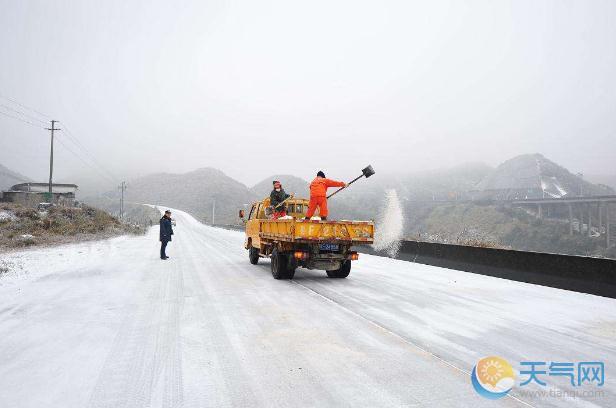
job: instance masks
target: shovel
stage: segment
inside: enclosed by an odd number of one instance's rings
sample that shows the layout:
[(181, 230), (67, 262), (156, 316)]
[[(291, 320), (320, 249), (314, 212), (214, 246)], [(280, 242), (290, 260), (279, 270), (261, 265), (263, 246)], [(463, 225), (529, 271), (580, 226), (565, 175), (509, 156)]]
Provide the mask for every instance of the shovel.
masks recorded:
[(294, 193), (292, 194), (290, 194), (290, 196), (284, 200), (274, 207), (274, 210), (282, 205), (287, 201), (293, 198), (294, 198)]
[(341, 187), (341, 188), (335, 191), (327, 197), (328, 199), (339, 192), (346, 188), (347, 188), (353, 183), (363, 177), (369, 178), (371, 176), (375, 174), (375, 172), (370, 164), (369, 166), (368, 166), (362, 170), (362, 175), (359, 176), (348, 183), (345, 187)]

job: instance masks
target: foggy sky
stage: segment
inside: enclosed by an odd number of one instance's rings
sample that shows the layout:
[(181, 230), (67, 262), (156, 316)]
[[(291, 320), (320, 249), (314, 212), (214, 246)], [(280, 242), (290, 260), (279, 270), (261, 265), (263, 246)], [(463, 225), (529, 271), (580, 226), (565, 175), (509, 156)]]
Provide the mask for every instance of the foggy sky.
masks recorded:
[[(118, 181), (153, 172), (185, 172), (201, 167), (215, 167), (250, 186), (270, 174), (290, 173), (309, 179), (321, 168), (331, 177), (349, 179), (370, 162), (380, 173), (443, 167), (476, 160), (495, 165), (517, 154), (538, 152), (575, 172), (616, 174), (616, 2), (612, 1), (355, 1), (82, 1), (0, 1), (0, 93), (61, 121)], [(47, 180), (49, 132), (0, 116), (0, 163), (40, 181)], [(56, 176), (63, 180), (103, 177), (57, 144)], [(58, 136), (88, 163), (92, 162), (60, 132)]]

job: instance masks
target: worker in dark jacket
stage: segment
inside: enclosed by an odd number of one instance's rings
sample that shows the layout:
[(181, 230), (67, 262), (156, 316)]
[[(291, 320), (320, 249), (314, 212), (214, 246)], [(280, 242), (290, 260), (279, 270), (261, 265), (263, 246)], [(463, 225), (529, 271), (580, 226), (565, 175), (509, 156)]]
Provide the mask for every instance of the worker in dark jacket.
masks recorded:
[(168, 242), (172, 240), (173, 231), (172, 227), (171, 216), (171, 211), (166, 210), (163, 217), (160, 220), (160, 243), (161, 241), (160, 257), (163, 261), (169, 258), (166, 254), (165, 250)]
[(279, 206), (278, 205), (291, 196), (285, 192), (280, 182), (276, 180), (277, 181), (273, 181), (273, 189), (270, 195), (270, 206), (272, 206), (273, 212), (273, 218), (277, 219), (281, 217), (286, 216), (286, 203)]

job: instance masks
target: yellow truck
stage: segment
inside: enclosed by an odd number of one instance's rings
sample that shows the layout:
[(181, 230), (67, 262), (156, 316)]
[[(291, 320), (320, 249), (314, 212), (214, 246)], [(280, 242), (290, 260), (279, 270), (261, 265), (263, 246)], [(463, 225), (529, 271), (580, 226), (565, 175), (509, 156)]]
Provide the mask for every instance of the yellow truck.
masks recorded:
[(240, 209), (240, 217), (245, 223), (245, 247), (249, 252), (249, 259), (252, 264), (257, 264), (260, 258), (271, 258), (271, 269), (274, 279), (292, 279), (297, 267), (325, 270), (329, 278), (347, 278), (351, 269), (351, 261), (358, 259), (358, 253), (352, 250), (353, 245), (372, 244), (374, 236), (374, 223), (370, 221), (338, 221), (304, 220), (309, 200), (298, 198), (287, 199), (287, 217), (280, 219), (270, 219), (266, 211), (270, 205), (270, 198), (252, 204), (247, 220), (244, 220), (244, 211)]

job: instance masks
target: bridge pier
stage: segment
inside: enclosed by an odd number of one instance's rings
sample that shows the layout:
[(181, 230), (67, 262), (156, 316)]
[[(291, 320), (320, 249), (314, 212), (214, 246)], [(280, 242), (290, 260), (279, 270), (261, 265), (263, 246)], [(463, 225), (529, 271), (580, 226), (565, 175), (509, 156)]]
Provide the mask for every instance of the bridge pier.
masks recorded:
[(583, 206), (581, 203), (579, 206), (579, 234), (582, 235), (583, 235), (583, 225), (584, 221), (583, 210)]
[(570, 204), (568, 204), (569, 220), (569, 235), (572, 236), (573, 234), (573, 214), (572, 205)]
[(611, 244), (610, 239), (610, 207), (609, 203), (606, 203), (606, 248), (608, 248), (609, 249)]
[[(604, 196), (579, 196), (567, 198), (549, 199), (544, 198), (534, 199), (516, 199), (506, 200), (507, 204), (513, 206), (524, 206), (532, 215), (532, 207), (536, 208), (535, 216), (539, 219), (543, 217), (544, 209), (548, 217), (553, 214), (558, 217), (568, 217), (569, 227), (569, 235), (573, 236), (575, 232), (573, 224), (574, 220), (574, 214), (579, 220), (579, 236), (591, 236), (591, 232), (593, 224), (593, 215), (600, 231), (605, 228), (606, 238), (606, 245), (608, 248), (616, 243), (616, 235), (613, 235), (616, 228), (616, 223), (612, 224), (615, 217), (615, 212), (613, 206), (616, 202), (616, 194)], [(587, 232), (584, 234), (583, 227), (586, 216)], [(563, 208), (566, 204), (567, 208)]]

